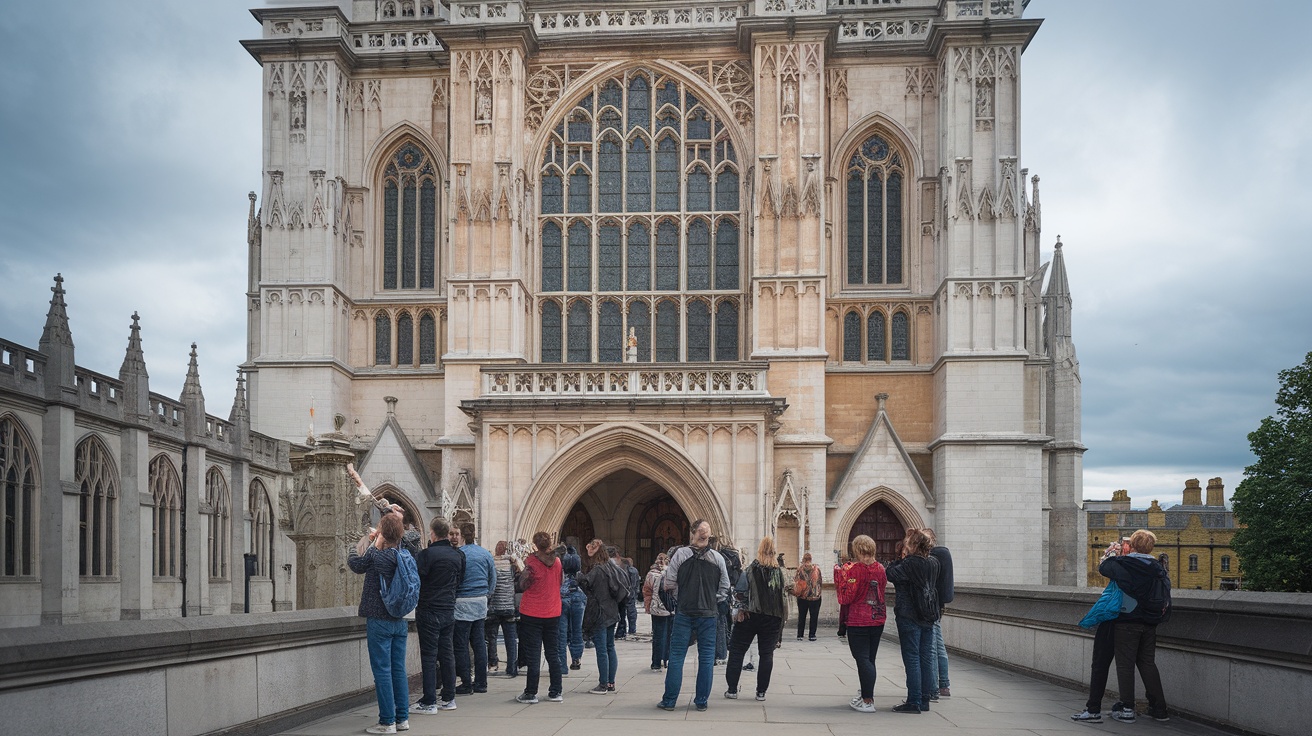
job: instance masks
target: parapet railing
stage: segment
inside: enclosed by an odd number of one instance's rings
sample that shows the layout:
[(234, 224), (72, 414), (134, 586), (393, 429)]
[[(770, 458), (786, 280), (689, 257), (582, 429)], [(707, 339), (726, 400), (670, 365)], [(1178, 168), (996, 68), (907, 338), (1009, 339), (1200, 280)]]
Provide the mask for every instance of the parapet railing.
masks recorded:
[(518, 397), (552, 398), (563, 397), (623, 398), (636, 397), (726, 397), (769, 396), (766, 384), (767, 366), (762, 363), (685, 364), (669, 366), (646, 363), (626, 363), (613, 365), (579, 364), (486, 367), (482, 369), (482, 397), (487, 398)]

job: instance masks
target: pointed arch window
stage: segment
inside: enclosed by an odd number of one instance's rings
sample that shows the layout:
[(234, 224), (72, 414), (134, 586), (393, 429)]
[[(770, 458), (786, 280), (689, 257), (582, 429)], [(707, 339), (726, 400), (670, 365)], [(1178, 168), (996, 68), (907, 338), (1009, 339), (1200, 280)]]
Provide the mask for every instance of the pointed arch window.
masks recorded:
[(384, 160), (382, 179), (382, 288), (386, 290), (435, 289), (437, 270), (437, 244), (440, 201), (438, 172), (434, 160), (415, 142), (407, 140), (399, 144)]
[(413, 319), (409, 313), (404, 311), (397, 317), (397, 362), (399, 366), (408, 366), (414, 363), (413, 347)]
[(206, 495), (211, 511), (208, 533), (209, 573), (211, 579), (227, 579), (230, 554), (231, 526), (231, 504), (228, 486), (220, 469), (212, 466), (206, 473)]
[(846, 278), (848, 286), (898, 285), (904, 282), (904, 223), (903, 181), (906, 174), (904, 155), (881, 134), (874, 134), (865, 139), (850, 156), (846, 167), (845, 226), (846, 230), (845, 241)]
[(905, 361), (910, 360), (910, 349), (909, 318), (905, 312), (899, 311), (894, 314), (891, 320), (891, 358), (895, 361)]
[(268, 579), (270, 577), (273, 563), (274, 539), (273, 514), (270, 499), (265, 486), (261, 480), (257, 478), (251, 482), (248, 504), (251, 521), (251, 535), (248, 541), (249, 549), (256, 557), (256, 577)]
[(877, 311), (870, 314), (867, 321), (867, 345), (866, 356), (868, 362), (882, 362), (886, 360), (886, 326), (884, 314)]
[(75, 478), (79, 491), (79, 572), (81, 576), (100, 577), (114, 576), (117, 572), (117, 542), (116, 531), (117, 509), (117, 484), (118, 472), (104, 443), (94, 435), (81, 441), (75, 451)]
[(0, 514), (4, 524), (0, 528), (0, 576), (32, 576), (36, 574), (35, 559), (36, 548), (37, 484), (40, 476), (36, 463), (37, 455), (31, 442), (16, 417), (9, 415), (0, 418)]
[(539, 341), (542, 362), (625, 361), (627, 336), (633, 328), (640, 361), (741, 360), (740, 329), (744, 307), (741, 270), (740, 171), (726, 125), (682, 80), (635, 68), (598, 80), (548, 130), (541, 161), (538, 237), (540, 246)]
[(436, 332), (436, 320), (432, 312), (426, 310), (420, 318), (419, 327), (419, 361), (421, 365), (433, 365), (437, 364)]
[(848, 362), (859, 362), (861, 358), (861, 315), (855, 311), (850, 311), (845, 314), (843, 324), (843, 361)]
[(149, 485), (153, 500), (152, 545), (153, 573), (155, 577), (177, 577), (179, 573), (181, 518), (181, 486), (179, 477), (172, 463), (167, 456), (159, 454), (149, 464)]
[(374, 323), (375, 331), (375, 353), (374, 360), (376, 366), (390, 366), (392, 354), (391, 317), (385, 312), (379, 312), (375, 317)]

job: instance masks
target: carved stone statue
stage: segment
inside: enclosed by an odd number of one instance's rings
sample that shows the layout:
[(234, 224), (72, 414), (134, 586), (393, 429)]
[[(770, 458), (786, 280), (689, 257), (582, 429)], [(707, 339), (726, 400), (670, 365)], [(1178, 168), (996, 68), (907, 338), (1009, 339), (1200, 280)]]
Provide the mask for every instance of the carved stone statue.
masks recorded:
[(632, 363), (637, 363), (638, 343), (636, 335), (636, 329), (630, 326), (627, 340), (626, 361)]

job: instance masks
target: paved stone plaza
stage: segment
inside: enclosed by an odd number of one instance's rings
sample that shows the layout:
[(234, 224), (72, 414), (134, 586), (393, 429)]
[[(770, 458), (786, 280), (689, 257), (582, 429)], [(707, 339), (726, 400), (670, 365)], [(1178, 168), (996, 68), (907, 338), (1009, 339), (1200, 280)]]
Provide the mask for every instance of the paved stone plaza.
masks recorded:
[[(858, 688), (857, 675), (847, 648), (830, 631), (817, 642), (797, 642), (787, 630), (784, 646), (777, 653), (767, 702), (756, 702), (752, 697), (756, 673), (745, 671), (739, 700), (725, 700), (724, 666), (719, 666), (707, 712), (696, 712), (691, 706), (696, 664), (688, 662), (679, 708), (671, 713), (655, 708), (663, 689), (664, 673), (650, 671), (650, 644), (645, 641), (616, 641), (620, 661), (615, 695), (592, 695), (586, 691), (597, 683), (593, 651), (584, 651), (583, 668), (566, 678), (564, 703), (547, 703), (545, 670), (537, 705), (521, 705), (512, 700), (524, 686), (524, 678), (489, 677), (489, 693), (457, 697), (457, 711), (412, 716), (410, 733), (419, 736), (455, 733), (483, 736), (541, 736), (594, 733), (598, 736), (673, 736), (701, 722), (718, 736), (862, 736), (894, 729), (919, 736), (1101, 733), (1144, 731), (1155, 733), (1221, 735), (1220, 731), (1176, 717), (1160, 724), (1142, 715), (1135, 724), (1117, 723), (1105, 715), (1102, 725), (1076, 724), (1068, 717), (1083, 708), (1085, 694), (956, 656), (951, 665), (952, 696), (934, 704), (932, 712), (916, 716), (893, 713), (890, 709), (905, 696), (904, 675), (897, 643), (886, 639), (879, 650), (875, 714), (858, 714), (846, 705)], [(377, 720), (377, 706), (371, 702), (288, 732), (300, 736), (338, 736), (360, 733)]]

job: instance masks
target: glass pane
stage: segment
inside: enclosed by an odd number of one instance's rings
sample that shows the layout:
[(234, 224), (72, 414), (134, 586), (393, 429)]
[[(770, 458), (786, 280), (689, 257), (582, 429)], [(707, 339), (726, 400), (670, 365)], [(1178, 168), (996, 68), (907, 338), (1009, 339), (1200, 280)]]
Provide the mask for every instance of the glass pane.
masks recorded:
[(581, 221), (576, 221), (570, 224), (568, 232), (568, 256), (569, 290), (577, 292), (587, 292), (592, 290), (591, 277), (591, 234), (587, 224)]
[(847, 312), (844, 317), (843, 332), (843, 342), (842, 353), (844, 362), (859, 362), (861, 357), (861, 317), (855, 312)]
[(598, 107), (613, 106), (618, 110), (623, 108), (622, 94), (622, 90), (618, 82), (611, 80), (602, 86), (598, 99)]
[(874, 284), (884, 283), (882, 258), (883, 236), (883, 207), (882, 184), (879, 172), (874, 172), (867, 181), (866, 246), (867, 256), (866, 273), (867, 283)]
[(375, 317), (375, 365), (391, 365), (391, 326), (390, 319), (386, 314), (380, 313)]
[(846, 203), (847, 213), (847, 282), (854, 285), (864, 283), (864, 240), (863, 183), (859, 172), (851, 172), (848, 177)]
[(416, 187), (413, 180), (409, 180), (404, 184), (401, 235), (401, 271), (402, 275), (401, 288), (414, 288), (416, 282), (415, 275), (416, 263), (415, 259), (416, 235), (415, 229), (416, 217)]
[(651, 285), (650, 262), (650, 236), (647, 226), (642, 223), (635, 223), (629, 226), (628, 239), (627, 287), (631, 291), (645, 291), (650, 289)]
[(687, 138), (695, 140), (709, 140), (711, 137), (711, 127), (709, 117), (704, 110), (699, 109), (691, 112), (687, 120)]
[(598, 146), (598, 211), (606, 213), (620, 212), (622, 203), (622, 150), (620, 142), (612, 138), (604, 138)]
[(541, 212), (545, 214), (558, 214), (563, 212), (563, 184), (561, 176), (556, 171), (546, 171), (542, 177)]
[(715, 323), (715, 361), (735, 361), (739, 360), (738, 341), (738, 307), (733, 301), (722, 301), (717, 308)]
[(870, 315), (867, 324), (867, 360), (871, 362), (886, 362), (886, 340), (885, 319), (883, 313), (875, 312)]
[(641, 76), (636, 76), (629, 82), (627, 118), (630, 130), (634, 128), (646, 128), (650, 121), (650, 88), (646, 79)]
[(656, 321), (655, 350), (657, 362), (676, 362), (680, 360), (680, 322), (679, 307), (677, 303), (666, 299), (660, 303), (657, 308)]
[(396, 183), (390, 180), (385, 184), (384, 193), (384, 210), (383, 289), (397, 289), (398, 241), (397, 223), (398, 219), (399, 192)]
[(731, 169), (724, 169), (717, 175), (715, 191), (715, 209), (719, 211), (739, 211), (739, 181), (737, 172)]
[(723, 218), (719, 223), (716, 233), (715, 258), (715, 289), (737, 289), (739, 285), (739, 233), (736, 224)]
[(413, 321), (409, 313), (403, 313), (397, 319), (397, 361), (400, 366), (413, 365)]
[(620, 226), (616, 223), (607, 223), (600, 226), (598, 232), (598, 291), (621, 291), (623, 270)]
[(892, 360), (910, 360), (909, 349), (909, 323), (907, 313), (899, 312), (892, 317)]
[(650, 177), (651, 165), (650, 154), (646, 141), (640, 137), (629, 141), (626, 165), (627, 169), (626, 190), (626, 209), (631, 212), (651, 212), (651, 184)]
[(577, 112), (569, 119), (568, 130), (569, 137), (567, 141), (571, 143), (580, 142), (590, 142), (592, 139), (592, 125), (591, 121), (587, 115), (581, 112)]
[(680, 268), (679, 245), (679, 235), (677, 227), (672, 221), (666, 220), (659, 224), (657, 231), (656, 262), (656, 290), (678, 291), (679, 287)]
[(544, 302), (542, 306), (540, 345), (541, 343), (541, 363), (560, 363), (562, 359), (561, 353), (562, 345), (562, 318), (559, 304), (553, 300)]
[(635, 300), (629, 304), (628, 327), (632, 329), (638, 342), (638, 362), (651, 362), (651, 354), (650, 310), (647, 302), (640, 300)]
[(436, 343), (436, 320), (432, 314), (427, 312), (422, 315), (420, 320), (419, 335), (420, 365), (433, 365), (437, 364)]
[(687, 238), (687, 290), (705, 290), (710, 288), (710, 240), (709, 227), (705, 221), (698, 219), (691, 222), (688, 227)]
[(623, 329), (621, 309), (618, 303), (614, 301), (605, 301), (600, 305), (598, 324), (598, 361), (605, 363), (618, 363), (623, 362), (623, 354), (626, 347), (626, 342)]
[(542, 244), (542, 290), (546, 292), (554, 292), (561, 291), (563, 282), (562, 267), (562, 234), (559, 226), (553, 222), (548, 222), (543, 225), (541, 240)]
[(709, 211), (711, 207), (710, 177), (708, 172), (703, 169), (697, 168), (687, 176), (686, 209), (690, 211)]
[(591, 315), (590, 306), (585, 300), (578, 300), (570, 305), (568, 316), (568, 362), (575, 363), (584, 363), (592, 361), (591, 341)]
[(687, 323), (687, 361), (692, 362), (708, 362), (710, 358), (710, 317), (709, 308), (705, 302), (699, 300), (691, 302), (688, 306)]
[(674, 138), (667, 136), (658, 142), (655, 157), (656, 211), (677, 211), (679, 207), (679, 185), (680, 173), (678, 144)]
[(569, 213), (588, 213), (592, 211), (591, 202), (591, 178), (585, 169), (579, 168), (571, 172), (569, 178)]
[(435, 183), (432, 179), (423, 181), (421, 189), (419, 268), (419, 288), (434, 289), (435, 277), (435, 256), (437, 195)]
[(680, 97), (677, 83), (673, 81), (666, 81), (657, 89), (657, 107), (660, 108), (667, 104), (671, 104), (678, 107)]
[(902, 272), (902, 175), (896, 172), (889, 175), (887, 187), (887, 244), (886, 249), (887, 283), (892, 284), (901, 283), (903, 279)]

